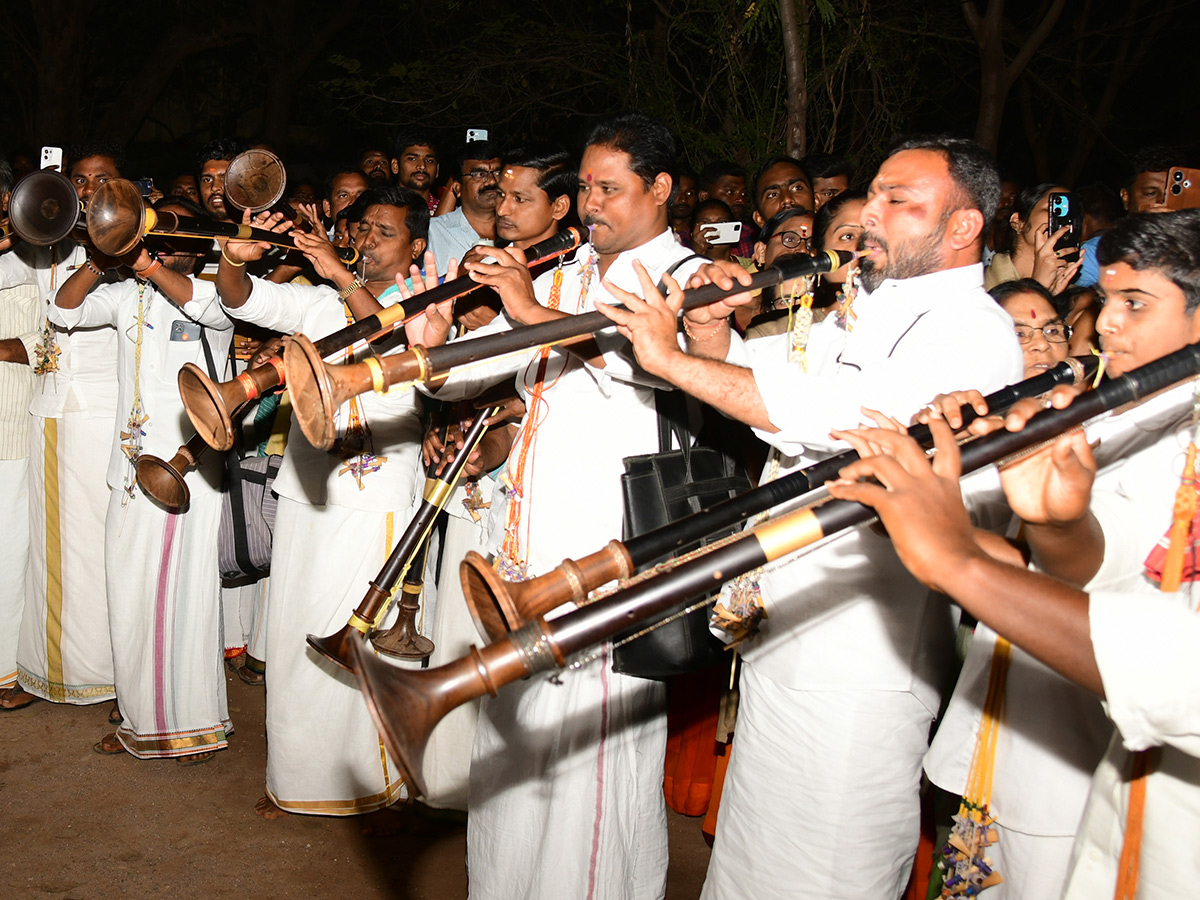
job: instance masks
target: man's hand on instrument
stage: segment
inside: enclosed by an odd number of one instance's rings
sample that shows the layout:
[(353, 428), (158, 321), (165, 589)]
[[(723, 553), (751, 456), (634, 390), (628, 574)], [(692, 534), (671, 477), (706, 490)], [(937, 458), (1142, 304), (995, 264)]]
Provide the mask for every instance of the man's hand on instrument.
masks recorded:
[[(843, 468), (838, 480), (828, 483), (829, 494), (837, 499), (862, 503), (875, 509), (887, 530), (900, 557), (913, 576), (936, 590), (944, 590), (945, 577), (960, 570), (967, 560), (985, 555), (974, 538), (974, 531), (961, 498), (958, 483), (961, 472), (961, 458), (951, 430), (941, 419), (930, 422), (936, 454), (931, 465), (921, 447), (908, 436), (886, 429), (855, 429), (837, 433), (865, 457)], [(878, 484), (861, 479), (875, 478)]]
[[(924, 407), (913, 416), (910, 424), (928, 424), (934, 418), (941, 418), (956, 432), (961, 431), (963, 420), (961, 408), (968, 405), (980, 416), (986, 416), (989, 411), (982, 393), (976, 390), (968, 390), (938, 394)], [(994, 428), (980, 425), (975, 433), (986, 433)]]
[(252, 369), (265, 364), (267, 360), (276, 356), (280, 355), (283, 347), (284, 339), (282, 336), (276, 336), (268, 339), (260, 343), (251, 357), (248, 363), (248, 368)]
[(346, 266), (338, 255), (337, 250), (320, 229), (310, 233), (294, 229), (290, 235), (297, 249), (301, 251), (313, 266), (318, 276), (328, 281), (333, 281), (335, 274), (346, 272)]
[[(453, 305), (453, 298), (437, 304), (429, 304), (424, 311), (404, 324), (409, 346), (419, 345), (426, 347), (440, 346), (446, 342), (450, 328)], [(424, 271), (415, 264), (411, 265), (407, 281), (402, 272), (396, 274), (396, 283), (403, 302), (438, 286), (439, 282), (434, 254), (427, 250), (423, 257)], [(452, 280), (458, 277), (457, 263), (451, 259), (445, 280)]]
[[(235, 264), (243, 264), (260, 259), (272, 245), (263, 241), (231, 240), (222, 242), (221, 252), (224, 259)], [(279, 233), (284, 233), (292, 228), (292, 223), (279, 212), (263, 212), (255, 216), (248, 210), (243, 210), (242, 224)]]
[(669, 291), (664, 298), (640, 260), (634, 260), (633, 265), (643, 292), (642, 297), (616, 286), (606, 279), (603, 284), (608, 293), (626, 308), (621, 308), (596, 301), (597, 310), (618, 325), (618, 331), (632, 342), (638, 363), (650, 374), (665, 377), (671, 366), (672, 361), (683, 354), (678, 342), (678, 316), (683, 304), (683, 292), (677, 281), (669, 275), (663, 275), (663, 284)]
[[(749, 286), (752, 277), (750, 272), (738, 263), (730, 261), (718, 261), (703, 265), (688, 279), (687, 288), (695, 288), (714, 283), (723, 290), (733, 290), (736, 285)], [(685, 322), (689, 325), (704, 327), (719, 320), (727, 320), (736, 307), (756, 303), (756, 299), (750, 292), (732, 295), (714, 303), (689, 310), (684, 314)]]
[(499, 295), (507, 313), (517, 323), (525, 325), (541, 321), (540, 314), (546, 310), (536, 299), (532, 280), (523, 251), (518, 248), (486, 248), (483, 254), (486, 258), (472, 258), (471, 252), (464, 257), (463, 268), (476, 281), (492, 288)]

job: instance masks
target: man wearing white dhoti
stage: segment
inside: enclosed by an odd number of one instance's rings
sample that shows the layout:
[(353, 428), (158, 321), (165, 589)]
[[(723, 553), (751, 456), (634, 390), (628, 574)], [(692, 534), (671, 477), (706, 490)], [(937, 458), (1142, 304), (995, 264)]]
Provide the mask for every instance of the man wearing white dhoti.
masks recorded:
[[(662, 783), (666, 733), (662, 685), (612, 672), (607, 649), (598, 659), (555, 680), (536, 679), (513, 687), (483, 702), (471, 767), (468, 861), (472, 898), (658, 898), (664, 894), (667, 848)], [(657, 451), (656, 415), (650, 379), (629, 358), (627, 341), (609, 331), (581, 344), (526, 353), (453, 376), (438, 396), (473, 396), (489, 385), (513, 376), (528, 409), (507, 462), (505, 527), (491, 547), (501, 574), (511, 578), (534, 577), (571, 558), (594, 550), (622, 533), (621, 477), (624, 457)], [(636, 260), (657, 279), (690, 256), (666, 227), (674, 146), (668, 129), (647, 117), (632, 113), (602, 122), (591, 131), (578, 172), (578, 209), (592, 236), (571, 261), (531, 282), (524, 266), (507, 253), (465, 265), (472, 276), (499, 291), (505, 312), (476, 335), (594, 310), (597, 302), (610, 301), (609, 282), (638, 290)], [(684, 278), (699, 265), (699, 260), (682, 264), (677, 273)]]
[[(865, 528), (808, 552), (769, 565), (761, 577), (739, 583), (739, 590), (759, 597), (768, 617), (744, 652), (737, 734), (725, 786), (703, 898), (738, 898), (897, 898), (909, 876), (918, 840), (920, 767), (941, 693), (944, 641), (950, 634), (949, 610), (906, 574), (885, 539)], [(932, 139), (904, 143), (880, 166), (862, 213), (862, 289), (840, 316), (830, 316), (811, 329), (742, 343), (730, 333), (728, 304), (685, 313), (687, 353), (681, 351), (665, 305), (631, 303), (631, 312), (612, 315), (630, 329), (642, 365), (730, 416), (746, 422), (779, 454), (776, 475), (810, 464), (846, 447), (829, 432), (861, 422), (864, 405), (906, 421), (935, 393), (972, 386), (986, 392), (1020, 379), (1024, 362), (1010, 320), (982, 289), (981, 237), (999, 194), (999, 179), (988, 153), (968, 141)]]
[[(139, 758), (178, 757), (181, 765), (204, 761), (226, 746), (232, 727), (228, 716), (222, 655), (216, 537), (220, 511), (222, 466), (219, 456), (205, 455), (196, 469), (184, 475), (190, 498), (180, 509), (165, 508), (137, 485), (136, 460), (145, 453), (169, 460), (191, 434), (175, 380), (182, 364), (212, 365), (227, 354), (233, 330), (211, 283), (189, 277), (203, 255), (205, 241), (174, 238), (153, 258), (142, 244), (125, 257), (138, 278), (97, 287), (100, 272), (116, 261), (96, 254), (56, 292), (50, 318), (64, 328), (113, 325), (118, 333), (119, 420), (109, 440), (108, 482), (111, 492), (107, 513), (105, 552), (116, 690), (124, 722), (96, 745), (97, 752), (118, 753), (125, 750)], [(201, 211), (188, 201), (174, 197), (160, 201), (158, 207), (195, 218)]]
[[(338, 410), (338, 442), (330, 453), (312, 447), (293, 418), (283, 463), (273, 487), (279, 498), (273, 542), (267, 621), (270, 667), (267, 707), (268, 753), (265, 794), (255, 809), (271, 819), (288, 812), (330, 815), (364, 814), (384, 807), (404, 796), (403, 783), (384, 750), (353, 676), (307, 647), (306, 634), (327, 635), (345, 626), (409, 519), (422, 432), (414, 393), (398, 390), (351, 399)], [(280, 332), (321, 338), (381, 309), (379, 303), (399, 300), (395, 283), (424, 252), (429, 211), (422, 197), (405, 189), (389, 188), (367, 193), (367, 208), (355, 240), (363, 261), (361, 278), (346, 269), (325, 237), (294, 232), (295, 240), (330, 286), (279, 285), (246, 275), (245, 264), (261, 257), (267, 245), (230, 241), (224, 248), (216, 283), (224, 306), (237, 318)], [(368, 351), (362, 342), (346, 353), (346, 359)]]
[[(87, 249), (68, 239), (45, 249), (24, 244), (0, 255), (0, 287), (36, 283), (44, 302), (41, 332), (27, 339), (28, 361), (36, 377), (31, 403), (28, 498), (30, 543), (25, 600), (17, 649), (17, 684), (12, 695), (0, 692), (0, 706), (11, 708), (40, 699), (87, 705), (115, 697), (104, 571), (104, 521), (110, 493), (105, 478), (107, 459), (95, 448), (109, 446), (117, 407), (117, 335), (112, 326), (82, 327), (69, 332), (46, 318), (51, 295), (74, 272), (86, 265)], [(114, 145), (93, 144), (72, 148), (69, 174), (81, 202), (86, 203), (98, 186), (119, 175), (124, 153)]]

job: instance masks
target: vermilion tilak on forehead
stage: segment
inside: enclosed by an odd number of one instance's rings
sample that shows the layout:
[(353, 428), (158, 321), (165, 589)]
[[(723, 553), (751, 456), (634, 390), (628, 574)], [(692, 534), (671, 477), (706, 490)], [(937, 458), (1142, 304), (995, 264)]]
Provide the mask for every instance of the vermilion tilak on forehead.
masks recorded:
[(1032, 320), (1036, 320), (1036, 311), (1033, 309), (1031, 309), (1031, 316)]

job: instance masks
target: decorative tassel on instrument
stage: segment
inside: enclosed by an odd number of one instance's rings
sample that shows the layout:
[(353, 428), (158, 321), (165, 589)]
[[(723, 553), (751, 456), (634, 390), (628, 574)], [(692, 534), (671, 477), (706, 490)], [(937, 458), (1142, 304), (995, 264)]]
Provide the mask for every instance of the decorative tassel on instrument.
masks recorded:
[(420, 549), (427, 541), (437, 516), (444, 507), (458, 480), (469, 456), (478, 446), (487, 430), (486, 420), (499, 412), (499, 406), (481, 411), (463, 439), (464, 447), (447, 466), (441, 477), (427, 480), (423, 501), (357, 608), (351, 615), (348, 624), (334, 634), (324, 637), (308, 634), (307, 641), (316, 651), (343, 668), (350, 669), (351, 649), (360, 642), (354, 639), (356, 633), (366, 636), (382, 622), (396, 584), (405, 579), (413, 568)]
[[(277, 356), (229, 381), (214, 384), (202, 369), (190, 363), (183, 365), (178, 377), (180, 392), (188, 418), (213, 449), (228, 450), (234, 445), (232, 414), (241, 405), (288, 384), (284, 360)], [(397, 327), (423, 314), (430, 304), (465, 296), (485, 286), (464, 274), (401, 303), (394, 304), (309, 344), (318, 359), (323, 360), (363, 340), (372, 341), (388, 335)], [(583, 238), (580, 229), (568, 228), (525, 251), (531, 267), (569, 252), (579, 246)], [(333, 442), (333, 437), (323, 449), (329, 449)]]
[[(327, 450), (336, 437), (335, 412), (345, 401), (369, 390), (381, 392), (396, 384), (413, 383), (430, 384), (446, 376), (451, 370), (490, 359), (569, 342), (615, 325), (600, 312), (592, 311), (486, 336), (461, 340), (433, 348), (414, 346), (403, 352), (385, 356), (373, 367), (359, 362), (332, 367), (324, 363), (316, 347), (303, 335), (294, 335), (287, 343), (284, 357), (296, 417), (305, 435), (314, 446)], [(831, 250), (815, 256), (789, 255), (753, 275), (749, 287), (738, 284), (726, 291), (713, 283), (684, 291), (683, 310), (707, 305), (737, 293), (764, 288), (799, 277), (832, 271), (853, 261), (857, 253)]]
[[(567, 665), (567, 659), (642, 623), (656, 621), (689, 597), (704, 593), (733, 577), (801, 549), (839, 531), (873, 521), (873, 510), (847, 501), (830, 501), (783, 515), (747, 533), (746, 537), (694, 558), (672, 570), (550, 621), (540, 618), (480, 650), (472, 646), (465, 657), (434, 669), (411, 671), (385, 664), (356, 642), (350, 644), (351, 663), (388, 751), (404, 771), (406, 781), (417, 795), (423, 794), (423, 750), (433, 728), (451, 709), (487, 693), (493, 694), (510, 682)], [(1032, 418), (1021, 432), (997, 432), (962, 445), (962, 472), (967, 473), (1026, 451), (1080, 426), (1089, 419), (1125, 405), (1135, 403), (1174, 384), (1200, 376), (1200, 346), (1190, 346), (1080, 395), (1066, 410), (1047, 409)]]

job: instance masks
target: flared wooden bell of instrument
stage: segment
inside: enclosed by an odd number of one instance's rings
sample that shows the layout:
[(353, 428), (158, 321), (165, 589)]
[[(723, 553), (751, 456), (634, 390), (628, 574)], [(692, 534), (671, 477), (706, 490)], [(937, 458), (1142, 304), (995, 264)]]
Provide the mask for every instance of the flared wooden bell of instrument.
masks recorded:
[(306, 635), (306, 643), (323, 657), (348, 671), (352, 670), (349, 647), (352, 642), (361, 639), (362, 633), (350, 625), (346, 625), (338, 631), (330, 635), (322, 637), (312, 634)]
[(467, 605), (478, 632), (487, 642), (498, 640), (520, 624), (512, 592), (520, 590), (522, 582), (510, 582), (503, 580), (485, 558), (475, 551), (469, 551), (460, 564), (460, 576)]
[(9, 205), (9, 213), (12, 229), (26, 242), (42, 246), (51, 245), (67, 237), (78, 223), (81, 213), (81, 205), (74, 187), (67, 177), (53, 170), (40, 170), (25, 176), (12, 190)]
[(134, 248), (147, 231), (148, 213), (144, 205), (140, 189), (130, 181), (123, 179), (114, 179), (99, 186), (89, 200), (87, 221), (89, 236), (97, 249), (109, 256), (121, 256)]
[[(349, 647), (352, 666), (367, 702), (367, 706), (388, 751), (401, 770), (411, 796), (421, 797), (426, 794), (423, 772), (423, 759), (428, 740), (438, 722), (451, 710), (486, 693), (497, 694), (492, 671), (477, 648), (471, 646), (466, 656), (445, 665), (431, 669), (411, 670), (392, 665), (377, 658), (363, 640), (352, 640)], [(498, 668), (506, 677), (500, 684), (520, 677), (525, 673), (517, 655), (506, 647), (491, 655), (505, 657)]]
[(305, 436), (315, 447), (328, 450), (332, 447), (336, 438), (336, 412), (343, 402), (371, 387), (369, 372), (364, 385), (352, 376), (362, 368), (357, 366), (327, 366), (311, 341), (302, 334), (292, 336), (285, 341), (284, 360), (287, 382), (292, 400), (293, 412)]
[(185, 363), (176, 378), (184, 407), (190, 421), (209, 446), (218, 451), (227, 451), (233, 447), (235, 435), (231, 415), (232, 411), (247, 400), (247, 387), (237, 379), (219, 384), (213, 382), (206, 373), (193, 363)]
[(144, 492), (161, 504), (172, 509), (177, 509), (185, 506), (190, 498), (190, 491), (184, 480), (183, 473), (196, 462), (185, 451), (186, 447), (181, 447), (179, 452), (168, 462), (147, 453), (139, 456), (136, 466), (138, 483)]
[[(421, 660), (429, 657), (435, 649), (434, 642), (420, 634), (417, 625), (417, 618), (420, 608), (418, 600), (421, 586), (404, 584), (397, 608), (398, 612), (397, 620), (393, 626), (385, 631), (378, 633), (371, 638), (373, 644), (380, 653), (398, 658), (412, 660)], [(413, 592), (408, 589), (415, 586)]]
[(276, 155), (265, 149), (253, 148), (240, 154), (231, 160), (225, 175), (225, 193), (227, 200), (240, 209), (247, 209), (255, 213), (271, 208), (283, 197), (286, 184), (286, 172), (282, 162)]
[(467, 605), (479, 633), (489, 641), (494, 641), (568, 602), (582, 604), (590, 592), (610, 582), (633, 574), (634, 565), (625, 546), (617, 541), (612, 541), (602, 549), (578, 560), (565, 560), (557, 567), (528, 581), (512, 582), (502, 579), (484, 557), (473, 551), (468, 552), (460, 564), (460, 576)]

